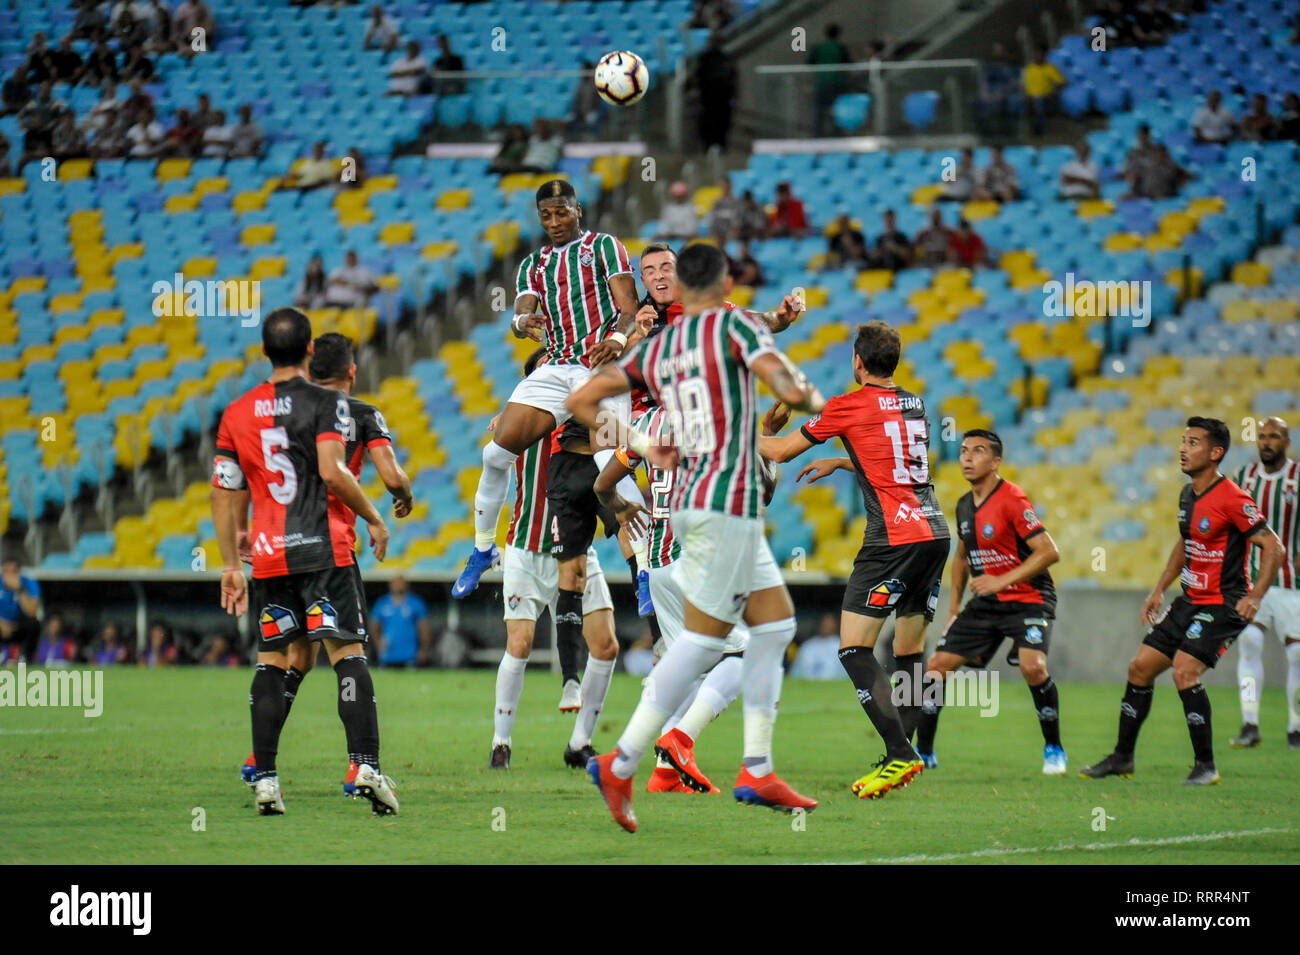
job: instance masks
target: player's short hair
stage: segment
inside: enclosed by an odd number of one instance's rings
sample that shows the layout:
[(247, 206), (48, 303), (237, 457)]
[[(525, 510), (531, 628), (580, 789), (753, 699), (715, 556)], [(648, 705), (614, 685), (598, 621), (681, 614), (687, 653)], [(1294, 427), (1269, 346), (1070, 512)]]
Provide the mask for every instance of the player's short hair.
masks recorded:
[(1186, 424), (1186, 428), (1197, 428), (1206, 431), (1209, 438), (1211, 447), (1218, 447), (1223, 449), (1225, 456), (1230, 448), (1231, 439), (1229, 430), (1225, 422), (1219, 419), (1197, 416), (1188, 417)]
[(308, 345), (312, 338), (311, 322), (305, 314), (291, 306), (274, 309), (266, 318), (263, 325), (262, 336), (264, 352), (274, 367), (287, 367), (300, 365), (307, 354)]
[(854, 346), (854, 351), (860, 359), (868, 374), (883, 377), (891, 376), (897, 367), (901, 357), (901, 338), (895, 329), (883, 321), (875, 320), (859, 326)]
[(726, 276), (727, 266), (726, 256), (719, 247), (706, 243), (695, 243), (685, 248), (677, 259), (677, 274), (680, 284), (685, 288), (695, 292), (703, 292), (723, 282)]
[(642, 251), (640, 257), (642, 261), (648, 254), (665, 253), (670, 253), (676, 260), (677, 254), (670, 244), (663, 242), (649, 243)]
[(541, 201), (558, 198), (573, 198), (576, 202), (577, 196), (576, 191), (572, 184), (562, 179), (553, 179), (541, 184), (536, 193), (536, 203), (540, 205)]
[(974, 437), (983, 438), (987, 440), (995, 457), (1001, 458), (1003, 455), (1003, 443), (1000, 437), (996, 432), (986, 429), (970, 429), (965, 432), (962, 437), (963, 443), (965, 439)]
[(312, 380), (318, 382), (339, 380), (345, 378), (354, 362), (352, 343), (343, 335), (337, 332), (328, 332), (316, 338), (312, 357), (309, 363), (309, 374)]
[(526, 378), (531, 375), (546, 353), (546, 347), (540, 347), (530, 354), (523, 365), (523, 377)]

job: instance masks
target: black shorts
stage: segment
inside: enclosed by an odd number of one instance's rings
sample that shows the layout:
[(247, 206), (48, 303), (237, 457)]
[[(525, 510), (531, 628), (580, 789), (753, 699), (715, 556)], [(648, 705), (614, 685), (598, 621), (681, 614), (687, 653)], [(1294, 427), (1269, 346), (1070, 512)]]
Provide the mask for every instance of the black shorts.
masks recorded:
[(561, 560), (586, 554), (594, 539), (598, 517), (604, 526), (606, 538), (617, 533), (618, 525), (613, 513), (601, 506), (593, 489), (599, 470), (592, 455), (561, 451), (550, 456), (547, 480), (547, 503), (551, 514), (552, 556)]
[(1191, 603), (1184, 595), (1174, 600), (1168, 611), (1143, 640), (1143, 644), (1150, 646), (1171, 659), (1180, 649), (1211, 668), (1225, 654), (1247, 623), (1230, 604), (1200, 605)]
[(253, 579), (249, 604), (257, 613), (256, 623), (259, 629), (259, 652), (281, 650), (294, 640), (304, 636), (314, 641), (328, 637), (346, 641), (366, 642), (368, 638), (365, 626), (365, 600), (358, 567), (354, 564), (346, 567), (332, 567), (321, 570), (269, 578)]
[(945, 539), (900, 545), (863, 547), (857, 555), (842, 605), (844, 611), (883, 619), (891, 613), (901, 616), (923, 613), (927, 622), (933, 620), (943, 573), (949, 550), (949, 541)]
[(1053, 619), (1052, 613), (1041, 603), (1012, 602), (985, 603), (981, 601), (973, 601), (963, 609), (946, 634), (939, 641), (935, 649), (964, 657), (968, 666), (982, 668), (992, 661), (1004, 639), (1009, 638), (1015, 643), (1011, 660), (1017, 659), (1019, 650), (1038, 650), (1046, 653), (1049, 648)]

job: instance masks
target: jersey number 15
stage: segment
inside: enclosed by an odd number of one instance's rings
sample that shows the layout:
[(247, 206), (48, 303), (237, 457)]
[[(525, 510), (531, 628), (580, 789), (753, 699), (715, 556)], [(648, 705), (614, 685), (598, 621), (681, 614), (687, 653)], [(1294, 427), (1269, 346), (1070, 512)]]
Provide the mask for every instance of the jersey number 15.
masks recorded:
[(927, 444), (927, 422), (919, 419), (905, 420), (907, 443), (907, 451), (905, 457), (902, 429), (898, 421), (888, 421), (884, 423), (884, 429), (892, 444), (894, 455), (894, 467), (893, 476), (895, 483), (900, 485), (929, 483)]

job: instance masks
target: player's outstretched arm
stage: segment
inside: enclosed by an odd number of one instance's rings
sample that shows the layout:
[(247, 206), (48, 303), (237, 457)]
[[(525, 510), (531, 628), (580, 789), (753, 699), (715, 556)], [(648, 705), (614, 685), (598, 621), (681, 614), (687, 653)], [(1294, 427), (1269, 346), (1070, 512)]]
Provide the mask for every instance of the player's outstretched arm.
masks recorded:
[(1180, 576), (1185, 563), (1185, 546), (1181, 536), (1175, 543), (1165, 567), (1161, 574), (1156, 586), (1145, 600), (1141, 614), (1141, 621), (1148, 626), (1154, 626), (1163, 602), (1164, 593), (1174, 580)]
[(838, 470), (854, 471), (851, 459), (844, 457), (838, 458), (818, 459), (803, 467), (797, 475), (795, 480), (798, 484), (804, 476), (811, 475), (808, 481), (810, 485), (821, 479), (826, 477)]
[(541, 342), (543, 338), (543, 331), (546, 323), (544, 316), (537, 312), (539, 301), (538, 296), (532, 293), (523, 293), (516, 299), (513, 317), (511, 323), (511, 329), (516, 338), (528, 338), (534, 341)]
[(995, 576), (983, 575), (971, 581), (971, 591), (979, 595), (996, 594), (1017, 583), (1030, 579), (1061, 559), (1059, 551), (1048, 532), (1044, 531), (1029, 538), (1026, 542), (1031, 552), (1018, 566), (1004, 574)]
[(593, 486), (593, 490), (601, 504), (614, 513), (620, 525), (636, 528), (637, 533), (644, 533), (647, 528), (641, 515), (649, 514), (642, 501), (629, 501), (616, 491), (618, 483), (625, 477), (634, 473), (634, 469), (622, 460), (624, 452), (620, 451), (612, 457), (598, 476)]
[(950, 607), (947, 620), (942, 631), (945, 635), (952, 623), (960, 613), (963, 596), (970, 576), (968, 555), (963, 541), (959, 539), (953, 561), (950, 579)]
[(1286, 557), (1285, 549), (1275, 532), (1266, 524), (1260, 526), (1249, 538), (1250, 543), (1261, 548), (1260, 564), (1254, 588), (1237, 603), (1236, 612), (1247, 621), (1253, 620), (1258, 610), (1263, 597), (1272, 584)]
[(370, 449), (369, 454), (378, 474), (395, 501), (395, 516), (400, 519), (406, 517), (411, 512), (412, 494), (410, 479), (398, 461), (391, 445), (378, 445)]
[(826, 403), (819, 391), (795, 365), (782, 352), (773, 350), (765, 352), (753, 360), (750, 368), (772, 391), (778, 400), (793, 409), (813, 413), (819, 413)]
[(804, 298), (799, 289), (785, 296), (779, 306), (773, 310), (754, 314), (767, 325), (771, 332), (775, 334), (784, 331), (792, 325), (806, 308)]
[(614, 332), (608, 337), (596, 345), (589, 353), (589, 359), (593, 368), (618, 358), (626, 353), (637, 333), (637, 324), (636, 317), (638, 310), (634, 277), (628, 273), (612, 275), (608, 281), (609, 290), (619, 313)]
[(379, 512), (367, 497), (346, 465), (344, 444), (340, 441), (324, 440), (317, 443), (318, 473), (330, 492), (362, 518), (366, 523), (371, 536), (371, 542), (376, 558), (382, 561), (386, 554), (389, 532)]
[(239, 521), (237, 510), (241, 502), (247, 507), (247, 495), (243, 492), (214, 487), (211, 492), (211, 506), (218, 544), (223, 563), (221, 582), (221, 601), (223, 610), (232, 615), (239, 616), (246, 612), (248, 599), (247, 586), (242, 567), (238, 543)]

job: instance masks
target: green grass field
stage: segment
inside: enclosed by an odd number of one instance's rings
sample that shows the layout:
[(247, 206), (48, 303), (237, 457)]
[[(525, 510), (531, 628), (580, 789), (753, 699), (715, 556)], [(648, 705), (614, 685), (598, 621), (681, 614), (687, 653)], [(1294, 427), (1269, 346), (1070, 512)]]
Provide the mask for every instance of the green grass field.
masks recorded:
[[(638, 776), (639, 833), (627, 835), (614, 825), (585, 773), (566, 769), (560, 758), (572, 721), (555, 712), (559, 680), (542, 671), (530, 671), (514, 739), (513, 770), (487, 772), (495, 671), (377, 672), (385, 772), (396, 779), (402, 815), (382, 820), (340, 794), (345, 761), (332, 672), (320, 669), (307, 679), (281, 741), (279, 765), (288, 812), (280, 818), (259, 818), (237, 771), (248, 750), (248, 671), (122, 669), (105, 672), (103, 716), (86, 719), (78, 709), (0, 709), (0, 759), (8, 776), (0, 795), (0, 863), (267, 863), (276, 858), (295, 863), (753, 863), (757, 862), (1290, 863), (1300, 862), (1300, 819), (1295, 800), (1300, 754), (1284, 745), (1285, 704), (1280, 690), (1269, 689), (1262, 708), (1266, 745), (1251, 752), (1226, 747), (1240, 720), (1234, 690), (1212, 690), (1220, 787), (1183, 788), (1192, 757), (1178, 697), (1167, 680), (1161, 683), (1138, 750), (1138, 773), (1132, 780), (1095, 782), (1076, 778), (1073, 771), (1110, 751), (1120, 686), (1063, 685), (1063, 735), (1073, 775), (1063, 779), (1041, 777), (1041, 738), (1024, 685), (1004, 682), (999, 716), (981, 719), (975, 709), (946, 709), (936, 749), (942, 766), (880, 801), (860, 801), (847, 788), (880, 755), (880, 747), (847, 682), (786, 681), (776, 739), (777, 770), (821, 806), (803, 820), (733, 803), (729, 790), (739, 763), (741, 723), (737, 705), (703, 734), (696, 755), (724, 796), (650, 795), (643, 791), (651, 759)], [(637, 698), (639, 681), (617, 675), (594, 743), (602, 752), (612, 747)], [(1104, 832), (1092, 828), (1097, 806), (1110, 818)], [(202, 807), (207, 828), (193, 831), (194, 809)]]

